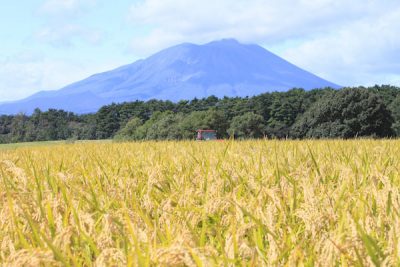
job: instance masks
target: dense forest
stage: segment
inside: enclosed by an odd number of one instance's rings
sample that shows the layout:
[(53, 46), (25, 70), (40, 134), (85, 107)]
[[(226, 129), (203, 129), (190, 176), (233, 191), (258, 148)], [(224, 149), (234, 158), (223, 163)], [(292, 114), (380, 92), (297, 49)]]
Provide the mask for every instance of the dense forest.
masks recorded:
[(267, 93), (252, 97), (238, 98), (225, 97), (221, 99), (213, 96), (174, 103), (169, 101), (151, 100), (146, 102), (138, 101), (104, 106), (97, 113), (80, 115), (61, 110), (42, 111), (37, 108), (31, 115), (21, 114), (0, 116), (0, 143), (57, 140), (81, 140), (100, 139), (137, 140), (194, 139), (196, 129), (216, 129), (220, 139), (234, 136), (239, 139), (250, 138), (325, 138), (382, 137), (393, 137), (400, 136), (400, 88), (391, 86), (376, 86), (368, 88), (361, 87), (336, 90), (328, 88), (308, 91), (301, 89), (293, 89), (287, 92)]

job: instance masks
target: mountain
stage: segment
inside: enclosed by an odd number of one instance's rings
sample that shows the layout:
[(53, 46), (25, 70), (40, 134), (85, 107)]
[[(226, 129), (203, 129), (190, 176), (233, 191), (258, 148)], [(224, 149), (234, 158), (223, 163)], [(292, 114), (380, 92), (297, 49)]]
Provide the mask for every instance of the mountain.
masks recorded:
[(308, 89), (328, 87), (339, 88), (339, 86), (301, 69), (268, 51), (260, 46), (251, 44), (242, 44), (230, 38), (201, 45), (186, 43), (168, 48), (144, 60), (140, 60), (113, 70), (95, 75), (55, 91), (43, 91), (22, 100), (13, 102), (0, 104), (0, 114), (10, 114), (21, 112), (31, 113), (37, 107), (43, 110), (54, 108), (83, 113), (94, 112), (103, 105), (115, 102), (156, 99), (176, 101), (186, 99), (201, 98), (213, 95), (220, 97), (251, 96), (266, 92), (277, 91), (284, 91), (295, 87)]

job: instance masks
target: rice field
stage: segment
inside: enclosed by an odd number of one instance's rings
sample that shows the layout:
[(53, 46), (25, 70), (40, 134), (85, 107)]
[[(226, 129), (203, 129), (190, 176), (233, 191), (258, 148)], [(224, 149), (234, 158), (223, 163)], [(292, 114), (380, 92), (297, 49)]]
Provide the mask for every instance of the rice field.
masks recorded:
[(9, 266), (338, 266), (400, 266), (400, 141), (393, 140), (317, 141), (261, 141), (190, 142), (90, 143), (39, 145), (4, 148), (0, 150), (0, 265)]

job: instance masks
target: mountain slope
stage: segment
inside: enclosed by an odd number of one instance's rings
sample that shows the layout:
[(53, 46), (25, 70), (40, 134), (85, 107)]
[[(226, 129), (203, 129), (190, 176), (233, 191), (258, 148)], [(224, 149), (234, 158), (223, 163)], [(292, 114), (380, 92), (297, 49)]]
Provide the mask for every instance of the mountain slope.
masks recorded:
[(0, 105), (0, 113), (15, 113), (21, 111), (30, 113), (36, 106), (42, 109), (55, 108), (60, 108), (78, 113), (93, 112), (106, 103), (140, 100), (158, 99), (175, 101), (186, 99), (200, 98), (214, 95), (219, 97), (228, 96), (249, 96), (272, 91), (282, 91), (297, 87), (308, 89), (327, 87), (339, 88), (339, 86), (325, 80), (297, 67), (257, 45), (244, 45), (231, 38), (202, 45), (198, 45), (186, 43), (166, 49), (144, 60), (140, 60), (132, 64), (124, 66), (108, 72), (97, 74), (56, 91), (43, 91), (23, 100)]

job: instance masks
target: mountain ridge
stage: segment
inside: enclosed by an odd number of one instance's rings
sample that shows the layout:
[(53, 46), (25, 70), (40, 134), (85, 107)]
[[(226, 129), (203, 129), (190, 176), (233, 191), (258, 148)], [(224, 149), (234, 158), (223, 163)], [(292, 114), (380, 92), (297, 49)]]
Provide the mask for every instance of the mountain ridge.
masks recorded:
[(117, 68), (112, 70), (92, 75), (87, 78), (68, 85), (58, 90), (39, 92), (19, 101), (0, 104), (0, 113), (7, 114), (22, 112), (31, 113), (36, 107), (44, 110), (51, 108), (63, 109), (79, 113), (87, 113), (94, 112), (103, 105), (115, 102), (120, 102), (155, 99), (177, 101), (186, 99), (201, 98), (213, 95), (218, 97), (229, 96), (251, 96), (266, 92), (279, 91), (285, 91), (295, 87), (309, 89), (328, 87), (339, 88), (341, 87), (302, 69), (272, 53), (260, 46), (253, 44), (242, 44), (234, 39), (223, 39), (202, 45), (185, 43), (167, 48), (151, 56)]

